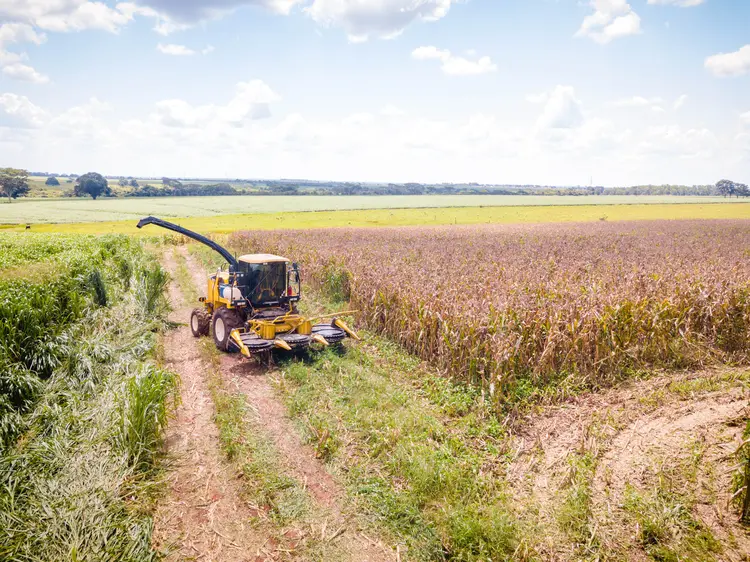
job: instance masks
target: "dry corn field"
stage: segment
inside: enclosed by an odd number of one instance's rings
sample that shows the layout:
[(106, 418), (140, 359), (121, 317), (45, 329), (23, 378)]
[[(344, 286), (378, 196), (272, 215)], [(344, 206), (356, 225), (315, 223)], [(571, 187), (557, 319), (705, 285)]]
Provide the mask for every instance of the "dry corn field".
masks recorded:
[(367, 229), (342, 229), (235, 233), (230, 242), (238, 251), (272, 251), (297, 258), (303, 269), (303, 280), (360, 310), (359, 322), (375, 332), (389, 336), (437, 368), (459, 380), (480, 384), (499, 406), (525, 398), (564, 394), (571, 389), (605, 387), (642, 369), (697, 367), (716, 362), (743, 362), (750, 347), (750, 221), (660, 221), (636, 223), (559, 224), (504, 226)]

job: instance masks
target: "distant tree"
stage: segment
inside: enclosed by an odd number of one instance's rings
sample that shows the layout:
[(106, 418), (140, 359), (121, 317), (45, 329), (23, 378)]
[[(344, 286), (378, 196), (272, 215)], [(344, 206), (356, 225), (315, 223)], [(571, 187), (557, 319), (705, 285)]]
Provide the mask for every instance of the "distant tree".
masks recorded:
[(716, 183), (716, 190), (718, 194), (725, 197), (735, 195), (736, 191), (736, 184), (730, 180), (723, 179)]
[(59, 180), (55, 177), (53, 176), (49, 176), (51, 177), (48, 177), (45, 183), (48, 186), (59, 186), (60, 184)]
[(0, 191), (3, 195), (8, 197), (8, 201), (24, 195), (29, 192), (28, 179), (28, 171), (22, 169), (6, 168), (0, 168)]
[(79, 197), (82, 196), (90, 195), (94, 200), (101, 195), (111, 195), (111, 190), (106, 179), (100, 174), (91, 172), (79, 177), (76, 182), (75, 189), (75, 195)]
[(168, 177), (163, 177), (162, 180), (162, 185), (170, 187), (173, 187), (178, 188), (182, 186), (182, 184), (179, 180), (167, 178)]
[(127, 180), (124, 178), (120, 178), (118, 184), (122, 187), (126, 187), (128, 184)]
[(131, 179), (129, 183), (130, 186), (135, 188), (139, 187), (139, 185), (136, 179)]
[(743, 197), (750, 197), (750, 188), (745, 184), (744, 184), (738, 183), (740, 184), (735, 184), (735, 192), (738, 197), (742, 196)]

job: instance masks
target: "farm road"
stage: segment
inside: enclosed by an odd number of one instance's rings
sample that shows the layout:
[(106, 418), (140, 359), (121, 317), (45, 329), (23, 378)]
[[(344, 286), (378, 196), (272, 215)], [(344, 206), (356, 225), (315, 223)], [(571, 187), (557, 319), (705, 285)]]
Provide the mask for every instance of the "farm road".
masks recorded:
[[(200, 355), (189, 327), (183, 325), (167, 334), (164, 344), (167, 368), (179, 374), (181, 382), (180, 391), (180, 403), (167, 431), (167, 447), (171, 462), (168, 478), (169, 493), (159, 503), (155, 519), (154, 543), (156, 547), (169, 551), (168, 560), (247, 561), (250, 554), (259, 550), (265, 540), (249, 525), (253, 514), (241, 496), (241, 483), (230, 466), (222, 457), (219, 447), (217, 428), (213, 420), (214, 410), (205, 376), (208, 367)], [(189, 317), (191, 308), (185, 301), (177, 284), (173, 281), (169, 288), (169, 297), (174, 309), (169, 319), (184, 324)], [(172, 254), (165, 254), (164, 265), (174, 278), (176, 267)]]
[[(173, 559), (183, 559), (188, 555), (218, 561), (295, 559), (294, 554), (273, 551), (269, 549), (261, 527), (252, 528), (249, 524), (254, 514), (243, 499), (240, 479), (232, 475), (234, 471), (221, 457), (218, 442), (218, 431), (212, 420), (214, 409), (206, 383), (206, 373), (211, 367), (200, 359), (196, 341), (186, 325), (171, 334), (167, 344), (168, 364), (183, 376), (183, 402), (169, 436), (186, 435), (201, 434), (192, 448), (178, 441), (173, 453), (188, 457), (186, 463), (180, 463), (173, 476), (172, 492), (157, 521), (162, 545), (181, 537), (181, 554)], [(357, 515), (347, 504), (345, 490), (330, 474), (311, 446), (304, 443), (275, 392), (266, 369), (235, 354), (221, 354), (221, 374), (230, 390), (243, 394), (251, 411), (255, 414), (257, 424), (277, 452), (285, 474), (302, 483), (314, 502), (314, 520), (298, 532), (335, 545), (342, 559), (360, 562), (384, 562), (397, 559), (397, 553), (383, 542), (364, 533), (358, 524)], [(175, 250), (184, 258), (197, 290), (203, 292), (207, 273), (182, 246)], [(186, 323), (192, 306), (185, 304), (175, 313), (174, 320)], [(169, 290), (174, 302), (181, 302), (179, 289), (173, 285)], [(173, 256), (169, 256), (164, 264), (173, 274), (176, 268)], [(191, 389), (200, 394), (200, 401), (191, 395)], [(202, 482), (207, 491), (199, 490)], [(206, 504), (212, 507), (206, 512)]]

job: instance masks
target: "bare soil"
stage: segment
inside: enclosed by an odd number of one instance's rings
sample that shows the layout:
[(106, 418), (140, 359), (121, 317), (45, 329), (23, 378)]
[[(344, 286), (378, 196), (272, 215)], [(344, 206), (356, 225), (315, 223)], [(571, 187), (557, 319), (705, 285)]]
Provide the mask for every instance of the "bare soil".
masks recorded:
[[(333, 477), (324, 464), (316, 455), (314, 448), (303, 442), (298, 430), (287, 414), (286, 408), (277, 396), (271, 380), (272, 370), (238, 354), (221, 354), (221, 372), (229, 386), (245, 395), (248, 404), (256, 415), (256, 422), (272, 442), (284, 467), (286, 473), (301, 482), (316, 503), (319, 516), (311, 525), (309, 532), (320, 537), (333, 537), (350, 559), (359, 562), (375, 562), (395, 560), (399, 557), (395, 550), (378, 538), (367, 533), (360, 527), (355, 513), (347, 508), (346, 491)], [(196, 287), (200, 289), (205, 285), (206, 272), (189, 254), (184, 246), (179, 249), (185, 258)]]
[[(179, 374), (181, 382), (180, 395), (181, 402), (167, 431), (167, 447), (171, 465), (168, 476), (169, 492), (158, 507), (155, 519), (154, 542), (156, 547), (170, 552), (166, 560), (197, 560), (231, 562), (265, 559), (259, 555), (266, 540), (249, 525), (254, 513), (242, 499), (240, 481), (232, 469), (222, 458), (218, 442), (218, 431), (213, 421), (214, 409), (205, 379), (206, 366), (201, 359), (189, 327), (184, 325), (167, 334), (164, 344), (167, 368)], [(174, 282), (169, 286), (169, 297), (174, 309), (169, 318), (175, 322), (186, 323), (191, 309), (185, 306), (180, 290)], [(165, 254), (164, 265), (172, 274), (175, 270), (175, 264), (171, 254)]]
[[(571, 458), (587, 455), (595, 459), (596, 465), (590, 487), (591, 526), (604, 551), (631, 560), (646, 559), (646, 554), (637, 539), (637, 530), (622, 508), (626, 484), (637, 490), (647, 490), (655, 485), (656, 474), (666, 473), (676, 480), (671, 484), (695, 498), (694, 519), (708, 528), (723, 547), (722, 560), (744, 560), (750, 558), (750, 535), (737, 521), (737, 513), (730, 504), (732, 468), (736, 463), (734, 455), (748, 414), (748, 392), (739, 382), (730, 382), (720, 391), (680, 393), (669, 390), (675, 382), (722, 377), (733, 370), (723, 369), (715, 371), (671, 374), (632, 383), (607, 391), (582, 395), (565, 404), (552, 407), (528, 420), (514, 439), (515, 457), (508, 470), (508, 479), (521, 516), (533, 520), (541, 535), (536, 547), (545, 559), (572, 560), (580, 558), (580, 551), (570, 545), (555, 520), (571, 476)], [(670, 470), (699, 449), (696, 474), (690, 478)]]

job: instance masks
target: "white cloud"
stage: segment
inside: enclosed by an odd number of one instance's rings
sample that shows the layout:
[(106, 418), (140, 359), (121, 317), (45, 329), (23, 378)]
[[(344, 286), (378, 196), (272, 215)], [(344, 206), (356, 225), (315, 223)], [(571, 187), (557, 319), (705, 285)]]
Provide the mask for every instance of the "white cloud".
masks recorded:
[(545, 92), (541, 93), (531, 94), (526, 95), (525, 99), (530, 103), (534, 104), (538, 104), (545, 103), (549, 98), (549, 93)]
[(32, 25), (43, 30), (60, 32), (77, 31), (88, 29), (102, 29), (113, 33), (132, 19), (132, 15), (117, 8), (112, 8), (100, 1), (74, 0), (0, 0), (0, 20), (15, 22)]
[(750, 111), (747, 111), (747, 112), (740, 114), (740, 120), (741, 124), (748, 126), (750, 126)]
[(105, 114), (111, 112), (112, 108), (108, 103), (101, 101), (95, 97), (91, 97), (87, 103), (70, 108), (57, 116), (50, 121), (50, 126), (53, 130), (56, 129), (67, 135), (87, 136), (98, 128), (101, 117)]
[(406, 115), (406, 112), (398, 107), (390, 104), (384, 106), (380, 111), (380, 115), (387, 117), (400, 117)]
[(727, 53), (722, 53), (708, 57), (705, 61), (705, 68), (717, 76), (728, 77), (739, 76), (750, 72), (750, 44), (741, 47), (738, 51)]
[(423, 46), (416, 49), (412, 52), (412, 58), (419, 60), (428, 60), (433, 59), (442, 61), (441, 67), (444, 73), (450, 75), (476, 75), (494, 72), (497, 70), (497, 66), (489, 57), (485, 56), (472, 60), (452, 54), (449, 50), (439, 49), (433, 46)]
[(17, 79), (39, 83), (43, 83), (48, 81), (47, 77), (37, 72), (31, 67), (20, 62), (27, 58), (25, 53), (8, 52), (5, 47), (9, 44), (21, 42), (30, 42), (38, 45), (42, 43), (46, 40), (46, 36), (42, 33), (37, 32), (29, 24), (14, 22), (16, 23), (5, 23), (0, 26), (0, 64), (4, 73), (9, 77)]
[(343, 121), (343, 123), (348, 126), (353, 126), (357, 127), (371, 125), (375, 120), (375, 116), (370, 113), (364, 112), (356, 113), (347, 116)]
[(183, 100), (175, 99), (161, 101), (156, 104), (156, 111), (151, 117), (160, 124), (170, 127), (187, 128), (200, 128), (225, 125), (234, 126), (242, 126), (246, 121), (267, 118), (270, 114), (270, 105), (280, 100), (279, 96), (266, 84), (259, 79), (244, 83), (239, 83), (236, 88), (235, 96), (225, 106), (210, 105), (194, 106)]
[(8, 44), (19, 43), (29, 43), (40, 44), (46, 40), (46, 36), (41, 30), (60, 32), (80, 31), (86, 29), (101, 29), (116, 33), (120, 27), (132, 19), (132, 15), (110, 7), (102, 2), (82, 0), (0, 0), (0, 21), (4, 21), (0, 27), (0, 62), (3, 74), (11, 78), (37, 83), (45, 83), (49, 81), (48, 77), (38, 72), (31, 66), (21, 63), (27, 59), (26, 53), (10, 52), (5, 49)]
[(2, 73), (14, 79), (40, 84), (43, 84), (49, 82), (49, 78), (45, 75), (40, 73), (30, 66), (17, 62), (6, 65), (2, 68)]
[(90, 29), (98, 29), (115, 33), (132, 19), (128, 15), (101, 2), (84, 2), (68, 13), (52, 13), (36, 18), (34, 22), (38, 27), (50, 31), (62, 32), (79, 31)]
[(590, 4), (594, 10), (593, 14), (585, 17), (575, 36), (579, 37), (586, 36), (601, 44), (606, 44), (614, 39), (641, 33), (640, 24), (640, 18), (632, 9), (627, 0), (591, 0)]
[(681, 159), (708, 158), (713, 157), (719, 145), (718, 137), (711, 131), (707, 129), (685, 129), (676, 125), (651, 127), (646, 130), (644, 138), (637, 147), (637, 151), (641, 154), (652, 157), (675, 156)]
[(688, 98), (688, 95), (684, 94), (683, 94), (676, 99), (673, 105), (673, 109), (676, 111), (682, 108), (686, 102)]
[[(365, 108), (359, 113), (338, 113), (325, 118), (293, 113), (274, 119), (260, 119), (280, 97), (270, 86), (259, 80), (239, 84), (234, 93), (208, 104), (194, 105), (187, 100), (163, 100), (138, 117), (122, 121), (109, 105), (94, 99), (52, 116), (20, 95), (0, 94), (0, 137), (7, 159), (30, 169), (52, 168), (71, 171), (91, 169), (118, 174), (272, 177), (307, 177), (314, 179), (412, 181), (478, 181), (520, 183), (588, 184), (591, 175), (603, 185), (648, 182), (707, 182), (722, 169), (725, 154), (750, 156), (736, 133), (750, 135), (749, 128), (718, 135), (711, 130), (687, 125), (654, 127), (649, 111), (610, 116), (605, 113), (612, 104), (597, 104), (588, 111), (571, 86), (560, 85), (543, 94), (532, 96), (539, 105), (536, 117), (469, 110), (461, 116), (424, 107), (405, 113), (396, 106)], [(690, 113), (678, 116), (689, 120)]]
[(165, 44), (159, 43), (157, 46), (157, 50), (164, 54), (176, 56), (188, 56), (196, 54), (195, 51), (183, 45), (175, 44)]
[(659, 107), (664, 101), (661, 97), (645, 98), (641, 96), (633, 96), (635, 97), (619, 99), (611, 104), (615, 107), (645, 107), (650, 108)]
[(13, 22), (15, 23), (3, 23), (0, 27), (0, 45), (3, 46), (9, 43), (30, 42), (38, 45), (42, 43), (46, 40), (45, 34), (37, 31), (31, 26), (25, 23)]
[(266, 9), (279, 14), (288, 15), (294, 6), (305, 0), (138, 0), (134, 2), (124, 2), (117, 5), (117, 10), (130, 15), (139, 15), (156, 19), (155, 32), (165, 36), (175, 32), (188, 29), (202, 22), (223, 17), (237, 9), (244, 6), (254, 6)]
[(0, 117), (0, 124), (7, 126), (9, 125), (23, 128), (26, 127), (39, 127), (45, 122), (47, 115), (43, 109), (33, 104), (27, 97), (11, 93), (5, 93), (0, 95), (0, 110), (5, 113), (4, 118)]
[(537, 120), (537, 130), (556, 129), (567, 129), (579, 126), (584, 122), (582, 103), (577, 99), (574, 87), (558, 85), (552, 92), (548, 94), (543, 110)]
[(214, 52), (215, 48), (211, 45), (207, 45), (204, 49), (201, 50), (201, 54), (206, 55), (210, 54), (210, 53)]
[(706, 0), (648, 0), (648, 4), (653, 5), (672, 5), (680, 7), (692, 7), (697, 6), (703, 4)]
[(304, 9), (317, 24), (344, 28), (351, 41), (361, 42), (373, 37), (389, 39), (399, 35), (408, 26), (417, 21), (436, 21), (446, 16), (451, 6), (457, 0), (313, 0), (312, 4)]
[(138, 0), (134, 3), (142, 8), (149, 8), (155, 12), (173, 19), (178, 22), (189, 23), (195, 23), (220, 17), (242, 6), (256, 6), (267, 9), (276, 13), (287, 15), (295, 5), (299, 4), (304, 0)]

